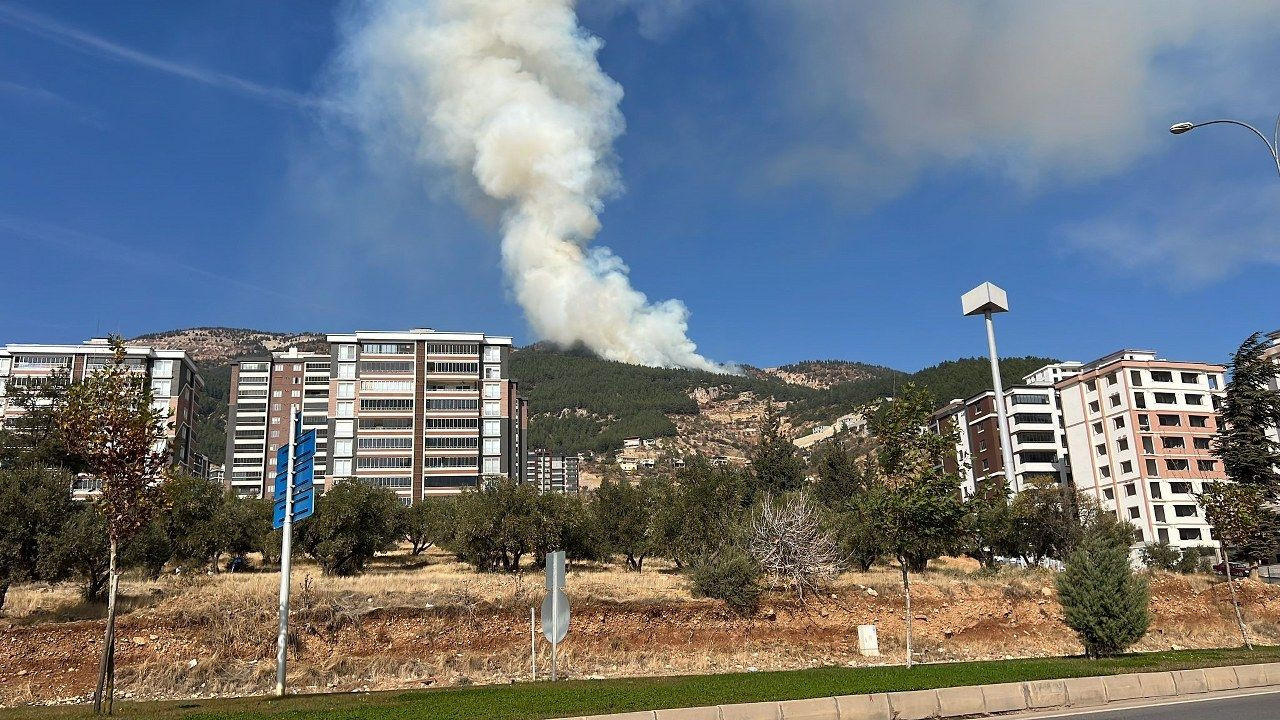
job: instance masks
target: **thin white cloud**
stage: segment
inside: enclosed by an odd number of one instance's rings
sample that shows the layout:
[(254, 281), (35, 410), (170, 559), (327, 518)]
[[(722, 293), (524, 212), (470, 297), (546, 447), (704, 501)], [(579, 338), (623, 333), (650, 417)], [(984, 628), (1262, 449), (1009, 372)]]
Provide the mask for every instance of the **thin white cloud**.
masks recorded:
[(124, 46), (99, 36), (62, 23), (54, 19), (12, 3), (0, 3), (0, 21), (37, 36), (87, 54), (129, 64), (179, 77), (248, 97), (287, 107), (318, 107), (322, 101), (292, 90), (263, 84), (229, 74), (159, 57)]

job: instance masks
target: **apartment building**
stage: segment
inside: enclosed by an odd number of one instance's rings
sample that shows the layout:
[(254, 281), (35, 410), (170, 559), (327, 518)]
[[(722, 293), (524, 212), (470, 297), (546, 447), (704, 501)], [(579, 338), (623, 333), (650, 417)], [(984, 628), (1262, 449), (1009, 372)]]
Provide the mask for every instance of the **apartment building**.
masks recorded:
[(1195, 497), (1205, 483), (1227, 479), (1222, 464), (1211, 452), (1211, 439), (1217, 427), (1217, 411), (1223, 391), (1224, 366), (1215, 364), (1164, 360), (1150, 350), (1122, 350), (1081, 366), (1079, 373), (1057, 383), (1072, 478), (1077, 489), (1134, 524), (1141, 533), (1141, 542), (1165, 541), (1177, 546), (1217, 546)]
[(478, 485), (483, 477), (502, 476), (525, 479), (524, 438), (529, 412), (510, 375), (511, 338), (420, 329), (408, 331), (369, 331), (328, 335), (324, 352), (274, 354), (269, 358), (246, 359), (233, 369), (228, 428), (227, 465), (231, 469), (230, 484), (241, 494), (266, 494), (274, 477), (275, 448), (287, 440), (290, 408), (301, 406), (304, 430), (317, 429), (317, 485), (353, 480), (392, 490), (407, 504), (428, 495), (453, 493)]
[(529, 452), (525, 480), (535, 484), (540, 492), (575, 493), (579, 492), (579, 476), (581, 457), (572, 455), (555, 455), (544, 449), (539, 449)]
[[(1011, 439), (1014, 468), (1009, 484), (1012, 492), (1019, 492), (1036, 478), (1048, 478), (1056, 482), (1066, 482), (1069, 478), (1065, 435), (1062, 431), (1062, 416), (1054, 383), (1079, 371), (1080, 362), (1064, 362), (1045, 366), (1024, 377), (1022, 384), (1005, 389), (1004, 401)], [(955, 455), (944, 460), (944, 468), (949, 472), (959, 472), (963, 477), (961, 488), (966, 498), (974, 492), (977, 482), (990, 477), (1003, 476), (1005, 471), (996, 407), (996, 395), (992, 389), (964, 399), (955, 399), (933, 414), (930, 421), (933, 431), (943, 433), (958, 429)]]
[[(151, 387), (154, 407), (168, 412), (166, 435), (172, 454), (172, 463), (192, 471), (197, 461), (192, 442), (193, 411), (197, 395), (205, 387), (194, 363), (184, 351), (131, 344), (126, 346), (124, 362), (132, 371), (145, 378)], [(90, 373), (114, 362), (114, 352), (106, 338), (94, 338), (79, 344), (10, 344), (0, 347), (0, 424), (11, 421), (24, 412), (7, 392), (10, 386), (36, 387), (56, 376), (65, 376), (72, 382), (81, 381)], [(80, 498), (87, 496), (99, 488), (96, 481), (84, 477), (76, 482), (73, 493)]]
[(327, 474), (328, 425), (332, 376), (332, 364), (329, 352), (301, 352), (294, 346), (266, 356), (246, 358), (233, 365), (226, 427), (227, 431), (224, 482), (237, 496), (258, 498), (271, 496), (275, 473), (275, 449), (288, 441), (292, 410), (296, 407), (302, 410), (302, 431), (315, 430), (317, 437), (317, 454), (315, 464), (316, 483), (322, 491)]

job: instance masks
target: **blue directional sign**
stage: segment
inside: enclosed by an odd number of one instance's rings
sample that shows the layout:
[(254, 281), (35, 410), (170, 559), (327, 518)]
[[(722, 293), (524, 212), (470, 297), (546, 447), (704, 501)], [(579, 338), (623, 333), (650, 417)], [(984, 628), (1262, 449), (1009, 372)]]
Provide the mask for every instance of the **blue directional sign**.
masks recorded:
[(314, 512), (314, 458), (316, 446), (316, 434), (314, 429), (298, 436), (294, 443), (292, 489), (289, 482), (289, 445), (284, 445), (279, 448), (277, 454), (277, 471), (275, 482), (273, 526), (278, 529), (282, 528), (291, 489), (293, 498), (292, 521), (296, 522), (311, 516)]

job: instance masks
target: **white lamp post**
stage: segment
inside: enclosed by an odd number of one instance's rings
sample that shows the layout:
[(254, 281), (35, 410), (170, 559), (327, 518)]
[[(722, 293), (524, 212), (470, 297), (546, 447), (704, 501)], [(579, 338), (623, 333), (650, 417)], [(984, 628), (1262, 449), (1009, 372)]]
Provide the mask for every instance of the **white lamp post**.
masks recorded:
[(985, 282), (962, 296), (962, 307), (965, 316), (983, 315), (985, 319), (993, 384), (995, 395), (995, 403), (1004, 471), (1007, 487), (1016, 492), (1011, 439), (1009, 432), (1001, 377), (994, 331), (993, 314), (1010, 311), (1006, 291), (989, 282)]

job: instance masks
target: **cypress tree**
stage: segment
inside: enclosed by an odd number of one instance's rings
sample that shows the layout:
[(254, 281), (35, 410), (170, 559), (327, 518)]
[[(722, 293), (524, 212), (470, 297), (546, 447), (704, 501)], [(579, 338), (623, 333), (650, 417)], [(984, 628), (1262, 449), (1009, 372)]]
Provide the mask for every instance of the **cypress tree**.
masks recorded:
[(1077, 550), (1068, 557), (1064, 571), (1058, 577), (1057, 586), (1066, 624), (1076, 632), (1088, 657), (1095, 658), (1117, 654), (1144, 636), (1149, 624), (1148, 606), (1149, 592), (1147, 581), (1132, 570), (1129, 557), (1129, 542), (1133, 529), (1107, 513), (1094, 518)]
[(1255, 487), (1273, 501), (1280, 500), (1280, 445), (1268, 435), (1268, 431), (1280, 424), (1280, 392), (1270, 389), (1269, 384), (1277, 375), (1277, 366), (1263, 354), (1268, 347), (1259, 333), (1254, 333), (1242, 343), (1232, 357), (1231, 374), (1220, 410), (1219, 423), (1213, 444), (1214, 453), (1222, 460), (1227, 476), (1240, 484)]

